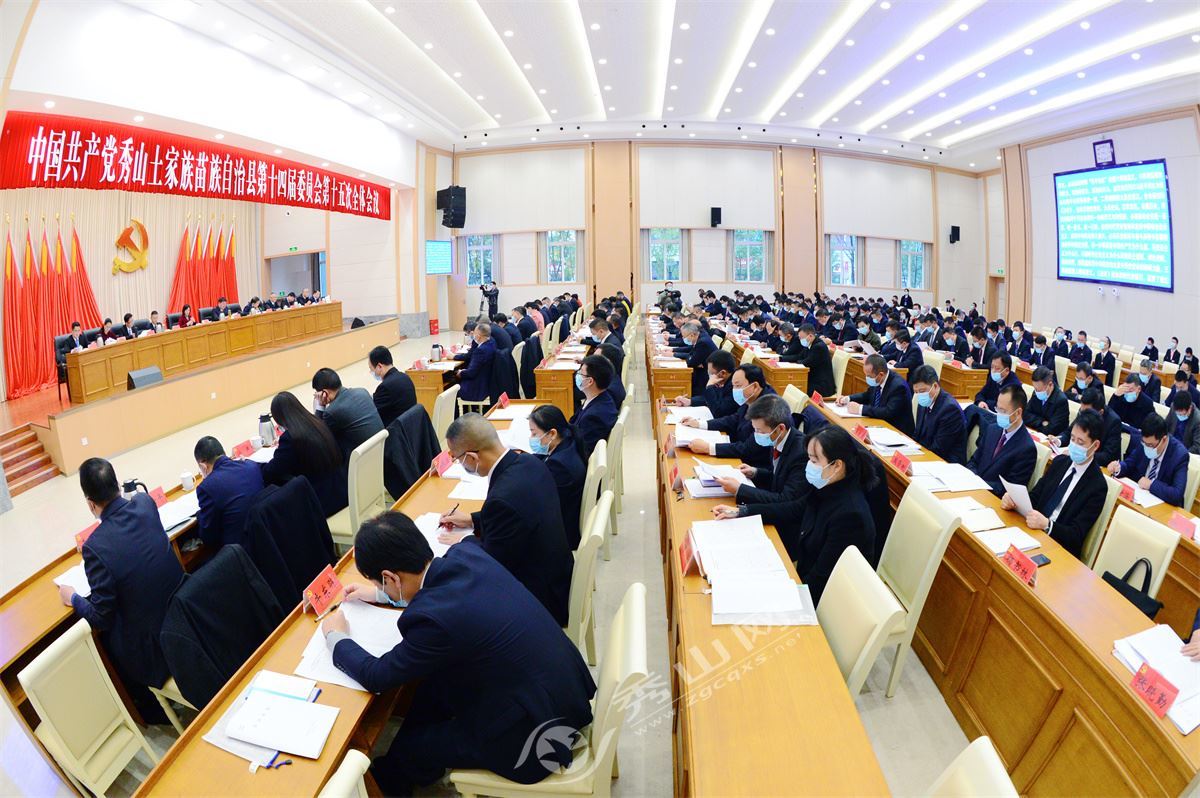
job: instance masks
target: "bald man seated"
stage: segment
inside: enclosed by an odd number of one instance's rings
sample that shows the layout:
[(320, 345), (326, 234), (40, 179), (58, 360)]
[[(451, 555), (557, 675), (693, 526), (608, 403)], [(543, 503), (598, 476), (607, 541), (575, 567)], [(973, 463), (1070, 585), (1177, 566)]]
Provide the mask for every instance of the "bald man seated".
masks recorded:
[(441, 534), (442, 543), (456, 543), (469, 533), (462, 530), (472, 527), (484, 550), (504, 566), (544, 605), (560, 626), (566, 626), (573, 559), (563, 522), (553, 477), (544, 463), (532, 454), (509, 449), (501, 442), (493, 425), (481, 415), (471, 412), (455, 420), (446, 431), (447, 446), (451, 455), (468, 473), (489, 477), (488, 493), (481, 511), (471, 514), (456, 510), (441, 516), (441, 523), (453, 529)]

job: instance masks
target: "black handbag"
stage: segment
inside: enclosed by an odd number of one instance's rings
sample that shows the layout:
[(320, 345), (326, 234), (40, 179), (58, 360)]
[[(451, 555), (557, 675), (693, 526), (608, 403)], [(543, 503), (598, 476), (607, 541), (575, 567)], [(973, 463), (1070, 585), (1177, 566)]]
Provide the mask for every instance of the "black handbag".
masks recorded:
[[(1123, 577), (1118, 577), (1107, 571), (1103, 574), (1103, 579), (1149, 618), (1153, 619), (1159, 610), (1163, 607), (1163, 603), (1150, 596), (1148, 592), (1152, 576), (1152, 567), (1150, 561), (1145, 558), (1140, 558), (1132, 564)], [(1138, 565), (1145, 563), (1145, 574), (1140, 590), (1129, 583)]]

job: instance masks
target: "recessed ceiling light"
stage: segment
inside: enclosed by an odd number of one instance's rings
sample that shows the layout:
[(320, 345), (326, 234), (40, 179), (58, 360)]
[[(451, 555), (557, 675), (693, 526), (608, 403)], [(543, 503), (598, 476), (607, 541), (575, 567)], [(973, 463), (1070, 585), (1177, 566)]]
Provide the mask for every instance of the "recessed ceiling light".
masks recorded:
[(996, 156), (996, 160), (1002, 160), (1002, 156), (998, 155)]
[(802, 98), (805, 96), (803, 92), (797, 92), (794, 96), (797, 98)]
[(333, 85), (335, 89), (340, 89), (343, 87), (343, 83), (340, 81), (335, 81)]
[(607, 84), (603, 86), (603, 90), (606, 91), (610, 91), (612, 90), (612, 86)]
[(744, 140), (748, 138), (749, 137), (745, 134), (743, 134), (739, 137)]
[(56, 104), (54, 100), (46, 100), (44, 103), (44, 107), (48, 109), (54, 108)]
[(393, 182), (390, 182), (389, 185), (390, 188), (393, 188), (397, 185)]
[(837, 117), (833, 117), (832, 116), (831, 121), (835, 123), (839, 122), (839, 118)]
[(960, 23), (958, 26), (958, 30), (966, 32), (969, 28), (968, 24), (964, 22), (965, 23)]
[(821, 76), (823, 76), (827, 74), (827, 70), (823, 68), (822, 68), (818, 70), (817, 74)]
[(361, 172), (358, 175), (359, 178), (365, 178), (365, 173)]
[(485, 99), (485, 96), (481, 94), (478, 95), (477, 94), (475, 98), (477, 101), (481, 101)]
[(888, 125), (886, 124), (882, 124), (880, 128), (885, 130), (888, 129)]
[(854, 101), (854, 105), (859, 106), (863, 105), (862, 104), (862, 100), (861, 99), (857, 99)]
[(961, 119), (957, 119), (953, 121), (955, 125), (960, 125), (962, 124), (962, 120)]
[(880, 84), (885, 86), (890, 85), (891, 80), (887, 79), (883, 79)]
[(501, 113), (496, 113), (492, 116), (497, 119), (503, 118)]
[(669, 87), (671, 91), (675, 91), (678, 89), (678, 85), (673, 84)]
[(757, 62), (753, 61), (751, 61), (746, 65), (750, 68), (756, 68), (757, 66)]
[(928, 155), (924, 155), (923, 158), (925, 160), (929, 160), (929, 156)]
[(1030, 89), (1028, 92), (1029, 95), (1033, 96), (1037, 94), (1038, 93), (1037, 89)]
[(785, 111), (780, 111), (779, 114), (779, 116), (783, 117), (787, 116), (787, 112)]
[(590, 138), (590, 134), (584, 133), (582, 136), (582, 138)]
[(284, 151), (280, 148), (275, 148), (273, 152), (274, 152), (275, 155), (281, 155)]
[(285, 63), (290, 62), (292, 57), (289, 53), (283, 53), (281, 56), (281, 60)]
[(524, 63), (523, 65), (523, 69), (527, 71), (532, 69), (532, 64), (530, 63)]
[(1026, 56), (1030, 56), (1034, 53), (1034, 49), (1032, 48), (1026, 47), (1023, 52)]
[(768, 36), (774, 36), (776, 32), (774, 28), (768, 28), (763, 32)]
[(735, 93), (742, 93), (743, 89), (740, 87), (735, 87), (735, 90), (734, 88)]
[(415, 124), (410, 122), (407, 126), (408, 129), (413, 129), (415, 126)]
[(1091, 26), (1089, 21), (1085, 20), (1079, 23), (1079, 27), (1084, 30), (1088, 30)]
[(529, 138), (531, 142), (535, 142), (538, 140), (536, 136), (533, 136)]
[(393, 6), (388, 6), (384, 9), (386, 14), (394, 14), (396, 10)]
[(247, 52), (254, 53), (262, 50), (270, 44), (269, 40), (262, 36), (257, 34), (250, 34), (237, 42), (236, 47)]
[(382, 106), (379, 104), (374, 104), (373, 106), (373, 110), (377, 111), (382, 110)]
[(980, 71), (976, 73), (977, 78), (981, 79), (986, 78), (986, 72), (982, 71)]
[(538, 94), (541, 95), (545, 95), (548, 91), (544, 88), (538, 90)]
[(1133, 52), (1130, 56), (1132, 60), (1140, 60), (1141, 56), (1141, 54), (1137, 52)]
[(514, 35), (514, 31), (510, 30), (505, 30), (503, 33), (504, 37), (508, 38), (512, 38)]
[(589, 27), (592, 31), (596, 31), (600, 29), (600, 24), (598, 23), (592, 22)]
[(400, 121), (404, 118), (401, 114), (393, 112), (383, 115), (382, 119), (386, 121)]
[(918, 53), (915, 57), (917, 61), (924, 61), (926, 56), (922, 53)]
[(312, 81), (316, 81), (326, 74), (325, 70), (316, 66), (308, 66), (298, 70), (297, 75), (305, 80)]
[(996, 105), (989, 105), (988, 108), (989, 111), (995, 111), (997, 107)]
[(1200, 43), (1200, 34), (1193, 34), (1191, 37), (1191, 41), (1194, 43)]
[(597, 63), (600, 65), (606, 65), (607, 63), (607, 59), (605, 58), (600, 58)]
[(552, 114), (556, 114), (558, 113), (558, 109), (550, 109), (550, 113)]
[(425, 50), (429, 50), (433, 49), (434, 46), (432, 42), (425, 42), (423, 46)]
[(724, 113), (731, 113), (731, 108), (726, 107), (726, 108), (723, 109)]
[(971, 162), (970, 164), (969, 162), (969, 167), (974, 167), (977, 165), (973, 162)]
[(885, 0), (879, 4), (879, 8), (883, 10), (887, 10), (891, 8), (891, 3)]
[(942, 91), (938, 93), (938, 97), (940, 98), (944, 98), (947, 96), (946, 92)]
[(925, 134), (927, 137), (932, 136), (932, 132), (926, 132)]
[(223, 29), (225, 26), (224, 22), (218, 19), (214, 24), (214, 29), (219, 31)]
[(683, 63), (683, 59), (678, 57), (673, 60), (674, 64), (678, 65)]
[(616, 106), (608, 106), (607, 110), (610, 112), (612, 112), (616, 110), (615, 107)]
[(1076, 73), (1076, 77), (1079, 79), (1083, 79), (1086, 77), (1086, 73), (1082, 71), (1080, 71)]
[(136, 115), (133, 117), (133, 121), (139, 123), (143, 121), (144, 121), (144, 116), (140, 115)]
[(643, 134), (641, 132), (637, 132), (636, 135), (636, 137), (642, 137)]
[(840, 148), (844, 148), (844, 143), (840, 142), (836, 145)]
[(791, 141), (791, 143), (797, 143), (798, 139), (794, 138), (792, 138)]
[(685, 31), (689, 30), (690, 28), (690, 24), (686, 22), (684, 22), (679, 25), (679, 29)]
[(908, 109), (906, 113), (909, 115), (911, 115), (915, 113), (915, 110), (913, 109)]
[(461, 71), (457, 71), (453, 73), (453, 77), (457, 79), (462, 77), (462, 75)]
[(224, 138), (224, 134), (222, 133), (218, 133), (214, 134), (214, 139), (220, 140)]
[(690, 137), (695, 137), (696, 133), (692, 132), (687, 135)]
[(486, 141), (481, 141), (480, 144), (480, 146), (484, 147), (488, 146), (488, 142)]
[(889, 150), (887, 149), (883, 149), (882, 152), (882, 154), (888, 154), (889, 152)]
[(848, 47), (853, 47), (855, 43), (856, 42), (852, 39), (847, 39), (844, 41), (844, 45)]

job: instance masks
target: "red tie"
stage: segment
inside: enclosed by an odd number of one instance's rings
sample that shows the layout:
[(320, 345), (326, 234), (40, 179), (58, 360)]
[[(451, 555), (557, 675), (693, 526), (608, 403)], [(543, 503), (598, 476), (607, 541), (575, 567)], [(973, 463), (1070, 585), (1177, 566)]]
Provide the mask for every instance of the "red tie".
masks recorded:
[(772, 461), (773, 463), (779, 459), (780, 455), (780, 451), (776, 448), (772, 446)]
[(1004, 444), (1005, 440), (1005, 434), (1006, 433), (1002, 432), (998, 440), (993, 452), (993, 460), (1001, 450)]

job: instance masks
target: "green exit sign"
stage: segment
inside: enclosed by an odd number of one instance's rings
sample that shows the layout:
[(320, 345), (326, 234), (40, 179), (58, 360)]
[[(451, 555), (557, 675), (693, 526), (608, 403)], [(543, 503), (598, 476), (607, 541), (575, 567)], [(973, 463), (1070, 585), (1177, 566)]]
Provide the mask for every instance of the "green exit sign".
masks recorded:
[(288, 251), (291, 252), (295, 252), (298, 250), (298, 246), (291, 246), (293, 247), (289, 247)]

